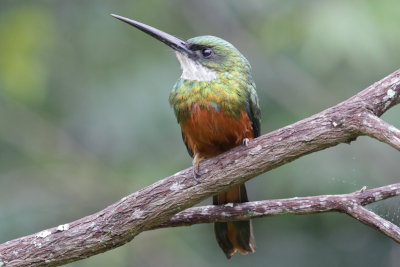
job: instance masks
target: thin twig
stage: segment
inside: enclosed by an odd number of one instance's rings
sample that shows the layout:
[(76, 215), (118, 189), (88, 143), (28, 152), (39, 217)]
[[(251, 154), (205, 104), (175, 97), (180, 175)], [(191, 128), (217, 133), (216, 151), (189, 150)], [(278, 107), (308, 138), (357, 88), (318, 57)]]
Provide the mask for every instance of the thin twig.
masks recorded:
[(373, 212), (368, 210), (360, 205), (350, 205), (346, 208), (345, 212), (349, 215), (361, 222), (371, 227), (376, 229), (391, 238), (398, 243), (400, 243), (400, 228), (396, 225), (391, 222), (384, 219)]
[(346, 213), (360, 221), (376, 229), (400, 243), (400, 227), (399, 227), (370, 211), (366, 210), (363, 206), (385, 199), (400, 195), (400, 183), (380, 187), (368, 190), (363, 189), (349, 194), (333, 195), (325, 195), (305, 197), (299, 197), (287, 199), (281, 199), (258, 201), (236, 204), (229, 204), (217, 206), (206, 206), (189, 208), (177, 214), (170, 219), (158, 225), (153, 227), (149, 230), (168, 227), (185, 226), (202, 223), (210, 223), (220, 221), (242, 220), (288, 214), (302, 215), (307, 214), (337, 211)]
[(388, 144), (394, 148), (400, 151), (400, 130), (376, 116), (369, 113), (364, 117), (363, 124), (364, 127), (361, 128), (362, 133), (376, 139), (380, 141)]

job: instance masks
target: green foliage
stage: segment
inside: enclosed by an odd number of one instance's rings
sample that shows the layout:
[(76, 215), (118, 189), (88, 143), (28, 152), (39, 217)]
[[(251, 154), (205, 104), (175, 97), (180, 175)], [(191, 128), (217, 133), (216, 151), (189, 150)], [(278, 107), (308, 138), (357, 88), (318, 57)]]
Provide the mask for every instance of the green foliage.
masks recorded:
[(49, 71), (49, 66), (46, 61), (46, 54), (53, 41), (52, 35), (54, 22), (46, 9), (34, 7), (17, 7), (12, 9), (1, 18), (0, 27), (0, 49), (2, 52), (0, 64), (0, 78), (2, 86), (2, 90), (5, 96), (22, 102), (38, 104), (44, 100), (48, 89)]

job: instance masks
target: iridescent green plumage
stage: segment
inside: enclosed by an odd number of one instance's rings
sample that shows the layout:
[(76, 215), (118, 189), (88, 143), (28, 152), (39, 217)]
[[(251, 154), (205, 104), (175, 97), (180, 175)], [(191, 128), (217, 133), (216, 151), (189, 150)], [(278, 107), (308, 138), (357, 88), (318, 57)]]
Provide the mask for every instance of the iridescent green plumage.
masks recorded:
[[(244, 56), (230, 43), (222, 39), (211, 36), (204, 36), (192, 38), (186, 42), (157, 29), (139, 22), (116, 15), (113, 16), (135, 27), (161, 41), (175, 50), (183, 71), (181, 76), (176, 83), (170, 95), (169, 101), (174, 110), (177, 119), (181, 127), (183, 140), (193, 160), (193, 172), (195, 182), (200, 183), (199, 163), (204, 158), (212, 157), (242, 144), (247, 145), (248, 141), (259, 136), (260, 132), (260, 111), (254, 83), (252, 79), (250, 65)], [(214, 231), (218, 243), (228, 259), (237, 251), (243, 254), (256, 251), (251, 221), (246, 221), (218, 222), (214, 223)], [(229, 203), (248, 202), (246, 190), (243, 183), (219, 194), (213, 197), (213, 204), (218, 205)]]
[[(215, 156), (243, 143), (247, 144), (248, 140), (260, 136), (260, 111), (255, 86), (251, 74), (251, 67), (246, 58), (229, 42), (214, 36), (202, 36), (190, 39), (186, 43), (187, 48), (192, 52), (187, 55), (183, 55), (178, 52), (177, 57), (181, 64), (183, 72), (171, 91), (169, 101), (174, 110), (177, 119), (181, 126), (183, 140), (190, 155), (194, 158), (193, 162), (194, 178), (198, 183), (199, 163), (202, 158)], [(251, 221), (218, 222), (214, 223), (214, 230), (218, 244), (229, 259), (237, 250), (244, 254), (255, 251), (255, 244)], [(243, 184), (232, 188), (213, 197), (213, 205), (219, 205), (229, 203), (239, 203), (248, 201), (245, 185)]]
[(253, 121), (259, 130), (260, 114), (258, 100), (253, 80), (251, 74), (251, 68), (249, 63), (245, 57), (230, 43), (220, 38), (212, 36), (201, 36), (187, 40), (188, 46), (201, 49), (205, 47), (211, 48), (215, 54), (215, 58), (211, 59), (197, 58), (196, 60), (202, 65), (216, 72), (218, 77), (210, 81), (186, 80), (188, 79), (179, 78), (170, 94), (169, 101), (174, 110), (178, 122), (184, 121), (190, 114), (190, 108), (193, 103), (197, 102), (202, 107), (207, 109), (214, 108), (217, 110), (223, 110), (227, 115), (234, 116), (238, 116), (242, 110), (248, 111), (251, 115)]

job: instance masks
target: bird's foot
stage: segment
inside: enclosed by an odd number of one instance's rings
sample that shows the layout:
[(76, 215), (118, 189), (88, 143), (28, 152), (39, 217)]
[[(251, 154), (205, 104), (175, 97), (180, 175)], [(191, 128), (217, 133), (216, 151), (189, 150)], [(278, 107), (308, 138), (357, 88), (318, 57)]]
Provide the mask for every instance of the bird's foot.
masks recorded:
[(201, 176), (199, 169), (199, 164), (202, 159), (203, 161), (203, 157), (200, 157), (198, 153), (196, 153), (192, 163), (193, 167), (193, 177), (197, 184), (201, 183), (199, 182), (201, 181), (197, 178)]
[(246, 148), (247, 146), (248, 148), (249, 140), (248, 138), (244, 138), (243, 140), (243, 144)]
[(200, 180), (197, 178), (200, 177), (200, 175), (197, 169), (197, 167), (193, 166), (193, 177), (196, 183), (199, 184), (200, 184)]

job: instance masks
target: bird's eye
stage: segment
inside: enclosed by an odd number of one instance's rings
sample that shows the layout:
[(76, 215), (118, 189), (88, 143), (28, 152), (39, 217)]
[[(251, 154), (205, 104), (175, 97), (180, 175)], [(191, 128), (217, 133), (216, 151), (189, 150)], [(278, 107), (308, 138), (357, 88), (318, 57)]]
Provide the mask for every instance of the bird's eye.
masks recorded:
[(206, 58), (210, 57), (212, 54), (213, 53), (211, 49), (207, 48), (203, 49), (201, 51), (203, 57)]

